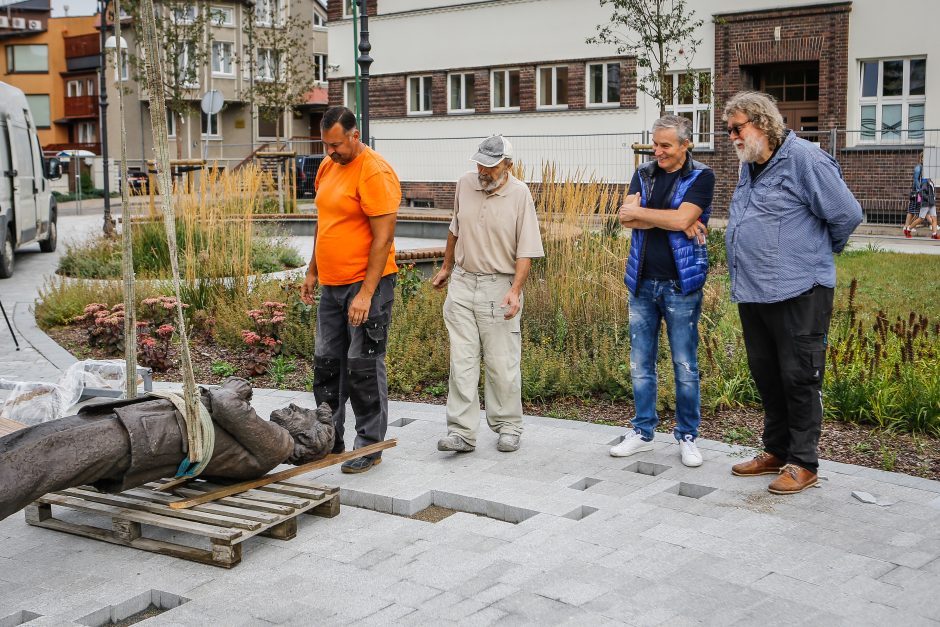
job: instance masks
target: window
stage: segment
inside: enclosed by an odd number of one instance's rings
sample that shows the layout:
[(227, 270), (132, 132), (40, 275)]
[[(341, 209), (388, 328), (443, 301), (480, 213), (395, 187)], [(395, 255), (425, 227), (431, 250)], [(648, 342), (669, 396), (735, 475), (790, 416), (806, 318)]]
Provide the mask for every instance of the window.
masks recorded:
[(327, 79), (326, 75), (327, 69), (327, 56), (323, 54), (313, 54), (314, 66), (314, 80), (321, 82), (326, 82)]
[(448, 75), (448, 113), (473, 113), (475, 109), (474, 90), (474, 82), (475, 78), (473, 73), (460, 73)]
[(924, 114), (926, 102), (926, 58), (899, 59), (863, 61), (861, 65), (861, 86), (860, 109), (861, 129), (860, 142), (900, 142), (905, 141), (922, 142), (924, 138)]
[(191, 24), (195, 22), (196, 18), (196, 9), (195, 5), (187, 5), (185, 6), (177, 6), (172, 9), (173, 17), (174, 22), (178, 24)]
[(276, 53), (273, 49), (263, 48), (259, 48), (257, 52), (257, 68), (256, 79), (264, 81), (273, 81), (277, 75), (278, 61)]
[(492, 96), (491, 109), (494, 111), (518, 111), (520, 104), (520, 72), (516, 69), (511, 70), (493, 70), (491, 77), (491, 90)]
[(221, 135), (219, 127), (219, 113), (211, 114), (206, 114), (205, 112), (201, 112), (201, 132), (203, 137), (220, 137)]
[(258, 112), (258, 135), (261, 137), (282, 137), (284, 134), (283, 118), (279, 109), (267, 107), (259, 107)]
[(347, 80), (344, 84), (344, 106), (356, 113), (357, 109), (356, 84), (354, 80)]
[(620, 102), (621, 78), (621, 67), (619, 62), (587, 63), (586, 74), (587, 107), (619, 106)]
[(76, 80), (71, 80), (67, 82), (67, 97), (78, 97), (82, 96), (82, 91), (83, 85), (82, 81)]
[(280, 4), (278, 0), (257, 0), (255, 11), (255, 21), (256, 25), (264, 27), (269, 27), (280, 23)]
[(426, 115), (432, 113), (432, 76), (413, 76), (408, 78), (408, 115)]
[(712, 133), (711, 74), (707, 71), (692, 71), (667, 73), (662, 92), (666, 95), (666, 113), (685, 117), (692, 121), (693, 131), (692, 142), (698, 146), (712, 147)]
[(97, 143), (98, 141), (95, 124), (91, 122), (82, 122), (77, 125), (78, 137), (78, 143)]
[(40, 95), (26, 95), (26, 99), (28, 103), (32, 116), (34, 124), (37, 128), (49, 128), (51, 125), (50, 98), (48, 94), (42, 94)]
[[(353, 5), (357, 0), (344, 0), (343, 5), (343, 18), (350, 18), (354, 16), (354, 9)], [(356, 7), (357, 16), (358, 14), (358, 7)]]
[[(127, 49), (122, 49), (119, 54), (120, 64), (120, 68), (115, 68), (115, 81), (127, 81), (129, 77), (129, 53)], [(88, 95), (91, 95), (90, 91)]]
[(542, 66), (537, 69), (537, 79), (538, 109), (566, 109), (568, 104), (568, 66)]
[(222, 27), (234, 27), (234, 10), (230, 7), (222, 7), (214, 6), (209, 9), (209, 16), (211, 24)]
[(166, 111), (166, 115), (167, 133), (168, 137), (176, 137), (176, 113), (167, 105)]
[(88, 78), (85, 82), (85, 88), (86, 95), (91, 96), (95, 94), (95, 79)]
[(195, 42), (181, 42), (177, 60), (178, 79), (181, 86), (188, 88), (195, 88), (199, 86), (198, 70), (195, 63), (196, 55), (196, 46)]
[(7, 61), (7, 73), (39, 73), (48, 72), (48, 45), (6, 45)]
[(211, 58), (212, 70), (213, 76), (234, 76), (233, 61), (233, 44), (229, 42), (214, 41), (212, 44), (212, 53)]
[(312, 24), (315, 28), (319, 28), (326, 27), (326, 18), (324, 17), (318, 12), (314, 9)]

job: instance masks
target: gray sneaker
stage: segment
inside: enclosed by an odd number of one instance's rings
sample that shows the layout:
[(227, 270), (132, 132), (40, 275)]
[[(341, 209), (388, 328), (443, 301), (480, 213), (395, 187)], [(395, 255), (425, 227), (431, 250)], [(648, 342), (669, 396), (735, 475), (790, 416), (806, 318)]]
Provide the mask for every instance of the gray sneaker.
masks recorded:
[(437, 448), (439, 451), (450, 452), (472, 452), (475, 448), (475, 446), (468, 443), (457, 435), (451, 434), (438, 441)]
[(520, 446), (520, 436), (516, 434), (504, 433), (500, 433), (497, 444), (497, 450), (503, 452), (513, 452), (518, 450)]

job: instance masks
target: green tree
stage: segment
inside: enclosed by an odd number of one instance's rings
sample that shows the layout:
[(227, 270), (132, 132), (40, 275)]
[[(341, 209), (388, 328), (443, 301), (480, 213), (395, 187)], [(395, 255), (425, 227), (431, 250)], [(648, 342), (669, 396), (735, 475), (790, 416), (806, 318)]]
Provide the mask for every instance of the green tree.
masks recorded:
[[(690, 64), (695, 52), (702, 40), (696, 37), (696, 33), (703, 23), (688, 6), (687, 0), (599, 0), (601, 6), (611, 5), (612, 13), (609, 23), (597, 25), (597, 34), (586, 39), (587, 43), (616, 46), (618, 54), (627, 54), (636, 57), (637, 73), (637, 88), (651, 97), (659, 107), (660, 115), (665, 115), (667, 104), (690, 95), (697, 86), (710, 92), (709, 73), (691, 73)], [(669, 70), (686, 69), (686, 80), (673, 81)]]

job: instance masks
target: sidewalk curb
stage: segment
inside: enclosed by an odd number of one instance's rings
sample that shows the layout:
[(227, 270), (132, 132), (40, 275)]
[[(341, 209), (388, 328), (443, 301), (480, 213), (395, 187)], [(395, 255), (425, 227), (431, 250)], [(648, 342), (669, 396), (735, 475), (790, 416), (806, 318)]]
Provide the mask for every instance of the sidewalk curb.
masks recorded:
[(19, 302), (14, 304), (13, 324), (20, 337), (55, 367), (63, 371), (73, 364), (78, 361), (74, 356), (58, 344), (40, 329), (36, 323), (33, 308), (29, 303)]

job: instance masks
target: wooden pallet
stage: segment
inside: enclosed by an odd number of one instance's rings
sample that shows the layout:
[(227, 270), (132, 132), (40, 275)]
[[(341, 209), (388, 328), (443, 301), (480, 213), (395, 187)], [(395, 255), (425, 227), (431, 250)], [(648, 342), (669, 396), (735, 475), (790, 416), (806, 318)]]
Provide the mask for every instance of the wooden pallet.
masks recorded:
[[(298, 516), (303, 513), (329, 518), (339, 515), (339, 488), (319, 485), (295, 479), (277, 482), (187, 509), (171, 509), (167, 503), (203, 494), (221, 487), (198, 479), (175, 491), (176, 495), (154, 491), (160, 482), (116, 494), (101, 493), (90, 487), (74, 488), (46, 495), (27, 507), (25, 513), (28, 524), (225, 568), (232, 568), (241, 561), (242, 542), (256, 535), (285, 540), (296, 537)], [(52, 505), (73, 510), (111, 517), (111, 529), (63, 520), (52, 516)], [(141, 527), (152, 527), (210, 541), (211, 549), (202, 549), (170, 541), (144, 537)]]

